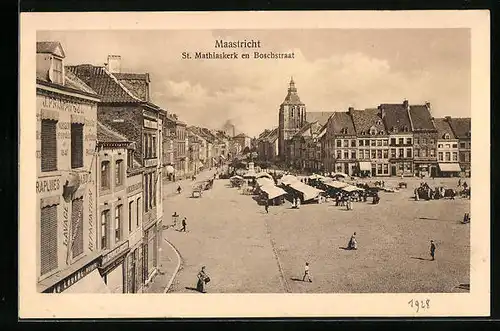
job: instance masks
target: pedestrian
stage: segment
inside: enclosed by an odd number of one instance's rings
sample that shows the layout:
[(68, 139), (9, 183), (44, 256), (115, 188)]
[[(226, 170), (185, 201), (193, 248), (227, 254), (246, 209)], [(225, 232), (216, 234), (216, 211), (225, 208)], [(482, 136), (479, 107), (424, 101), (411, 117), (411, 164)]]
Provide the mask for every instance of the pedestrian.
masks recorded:
[(430, 254), (432, 259), (430, 260), (434, 261), (435, 259), (435, 255), (436, 245), (435, 245), (433, 240), (431, 240), (430, 243), (431, 243), (430, 246)]
[(269, 211), (269, 203), (268, 199), (266, 199), (265, 204), (265, 210), (267, 214)]
[(177, 213), (178, 212), (174, 212), (173, 216), (172, 214), (173, 224), (174, 229), (177, 225), (177, 220), (179, 216)]
[(200, 271), (197, 276), (198, 279), (196, 288), (199, 292), (204, 293), (206, 293), (205, 289), (205, 285), (209, 282), (210, 282), (210, 278), (207, 274), (205, 270), (205, 266), (202, 266), (201, 270)]
[(461, 187), (461, 179), (459, 179), (458, 182), (458, 187)]
[(348, 249), (355, 250), (357, 250), (357, 243), (356, 239), (355, 235), (356, 237), (356, 232), (354, 232), (349, 241), (348, 245)]
[(179, 185), (177, 189), (178, 194), (180, 194), (182, 190), (181, 186)]
[(309, 263), (307, 262), (306, 261), (304, 269), (304, 273), (302, 281), (305, 281), (307, 276), (308, 281), (311, 282), (312, 282), (312, 280), (310, 276), (310, 272)]
[(182, 220), (182, 227), (180, 231), (181, 232), (186, 232), (186, 228), (187, 224), (186, 222), (186, 218), (185, 216)]

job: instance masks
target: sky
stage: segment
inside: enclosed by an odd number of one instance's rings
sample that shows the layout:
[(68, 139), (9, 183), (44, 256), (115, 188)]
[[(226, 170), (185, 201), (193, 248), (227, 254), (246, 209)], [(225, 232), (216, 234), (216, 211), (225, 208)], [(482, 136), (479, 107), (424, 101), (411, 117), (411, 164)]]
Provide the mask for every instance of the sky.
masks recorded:
[[(431, 103), (433, 117), (470, 117), (470, 60), (470, 31), (466, 29), (303, 29), (297, 30), (209, 30), (51, 31), (38, 31), (37, 41), (60, 41), (66, 54), (65, 65), (85, 64), (104, 65), (109, 54), (122, 56), (122, 72), (149, 73), (151, 78), (151, 98), (154, 103), (177, 115), (188, 124), (218, 129), (228, 120), (235, 124), (237, 131), (253, 136), (278, 125), (278, 110), (286, 95), (289, 82), (293, 75), (298, 93), (308, 112), (317, 111), (347, 111), (348, 107), (360, 109), (377, 107), (380, 103), (400, 103), (406, 98), (410, 104)], [(260, 52), (294, 52), (295, 59), (182, 60), (181, 52), (201, 52), (224, 51), (214, 47), (217, 39), (229, 41), (246, 39), (261, 40)], [(243, 49), (227, 49), (226, 51), (247, 51)]]

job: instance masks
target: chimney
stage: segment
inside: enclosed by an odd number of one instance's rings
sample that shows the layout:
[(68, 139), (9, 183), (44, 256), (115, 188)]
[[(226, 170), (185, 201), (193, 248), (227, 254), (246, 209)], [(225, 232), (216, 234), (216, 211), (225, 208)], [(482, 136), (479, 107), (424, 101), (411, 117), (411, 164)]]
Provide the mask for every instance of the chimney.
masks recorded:
[(445, 121), (450, 122), (451, 122), (451, 116), (445, 116)]
[(354, 109), (353, 107), (349, 107), (348, 109), (348, 113), (351, 115)]
[(410, 108), (409, 107), (409, 103), (407, 99), (404, 99), (403, 103), (403, 107), (406, 109)]
[(119, 55), (108, 55), (108, 60), (106, 64), (106, 68), (109, 72), (114, 73), (120, 73), (121, 71), (121, 56)]
[(428, 109), (430, 110), (431, 106), (430, 102), (428, 100), (427, 102), (426, 100), (425, 105), (427, 108)]
[(386, 113), (384, 108), (380, 106), (379, 105), (380, 113), (380, 117), (383, 119), (385, 119)]

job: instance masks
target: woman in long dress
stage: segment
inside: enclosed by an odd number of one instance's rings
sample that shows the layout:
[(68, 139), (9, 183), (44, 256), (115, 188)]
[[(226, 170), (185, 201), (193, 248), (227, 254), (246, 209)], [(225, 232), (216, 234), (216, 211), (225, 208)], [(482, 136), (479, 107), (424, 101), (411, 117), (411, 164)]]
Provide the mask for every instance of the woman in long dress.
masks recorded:
[(206, 293), (205, 288), (206, 278), (207, 280), (208, 276), (205, 271), (205, 266), (203, 266), (197, 276), (198, 278), (197, 287), (196, 287), (198, 291), (202, 293)]

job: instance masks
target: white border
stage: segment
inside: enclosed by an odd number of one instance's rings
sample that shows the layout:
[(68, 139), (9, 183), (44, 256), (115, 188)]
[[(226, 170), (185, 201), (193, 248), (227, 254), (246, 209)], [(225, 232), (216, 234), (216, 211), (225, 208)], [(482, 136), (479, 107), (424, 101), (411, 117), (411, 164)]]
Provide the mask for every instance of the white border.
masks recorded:
[[(20, 53), (20, 128), (19, 283), (19, 317), (24, 318), (85, 318), (142, 317), (299, 317), (448, 316), (488, 316), (490, 312), (490, 191), (490, 158), (489, 154), (490, 136), (490, 52), (489, 11), (399, 11), (281, 12), (115, 13), (22, 13), (20, 19), (21, 44)], [(35, 216), (34, 208), (36, 172), (33, 168), (35, 156), (35, 60), (36, 30), (91, 30), (124, 29), (128, 30), (173, 29), (281, 29), (286, 28), (471, 28), (471, 98), (473, 145), (472, 173), (471, 184), (474, 188), (474, 198), (471, 202), (471, 213), (475, 216), (471, 227), (471, 252), (470, 293), (442, 294), (211, 294), (204, 295), (178, 294), (107, 295), (97, 294), (36, 294), (35, 249), (31, 244), (36, 242), (33, 227)], [(433, 308), (417, 313), (406, 304), (410, 299), (431, 299)]]

